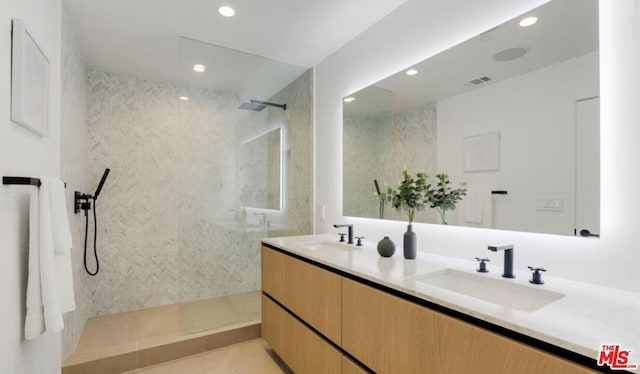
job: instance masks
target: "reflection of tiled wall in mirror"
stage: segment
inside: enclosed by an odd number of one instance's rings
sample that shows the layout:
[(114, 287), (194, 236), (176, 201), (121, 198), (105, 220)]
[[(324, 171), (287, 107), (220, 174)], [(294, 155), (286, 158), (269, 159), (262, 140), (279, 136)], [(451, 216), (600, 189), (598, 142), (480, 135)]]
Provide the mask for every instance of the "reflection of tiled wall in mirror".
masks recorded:
[[(388, 186), (396, 187), (402, 177), (401, 170), (406, 169), (413, 173), (423, 171), (432, 176), (437, 172), (437, 106), (432, 104), (422, 108), (409, 109), (393, 114), (389, 117), (363, 117), (346, 114), (343, 121), (344, 143), (344, 215), (374, 218), (379, 218), (379, 203), (373, 194), (375, 190), (373, 180), (377, 179), (382, 191)], [(417, 213), (415, 218), (417, 222), (437, 222), (435, 212), (429, 210)], [(388, 219), (405, 220), (406, 214), (387, 207), (383, 216)]]

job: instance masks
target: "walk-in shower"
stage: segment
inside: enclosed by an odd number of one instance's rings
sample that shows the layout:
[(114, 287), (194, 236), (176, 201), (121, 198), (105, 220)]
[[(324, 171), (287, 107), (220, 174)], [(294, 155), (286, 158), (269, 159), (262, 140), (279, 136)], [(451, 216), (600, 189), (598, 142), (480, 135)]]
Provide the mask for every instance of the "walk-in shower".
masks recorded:
[[(181, 324), (183, 332), (189, 333), (260, 318), (260, 238), (311, 233), (311, 202), (308, 197), (311, 181), (311, 73), (306, 69), (183, 38), (180, 43), (180, 61), (184, 77), (181, 95), (189, 96), (189, 101), (179, 101), (180, 137), (176, 156), (177, 196), (177, 240), (179, 260), (179, 297), (181, 304)], [(238, 302), (215, 306), (213, 300), (232, 295), (243, 295)], [(222, 84), (206, 74), (215, 70), (229, 81), (234, 77), (232, 83)], [(196, 73), (191, 69), (195, 61), (209, 67), (205, 73)], [(254, 98), (247, 102), (239, 98)]]
[[(307, 69), (192, 40), (180, 38), (179, 43), (179, 82), (157, 80), (94, 70), (88, 70), (89, 154), (92, 165), (107, 165), (118, 173), (109, 183), (109, 193), (101, 195), (101, 205), (98, 211), (99, 228), (100, 272), (95, 278), (92, 306), (94, 316), (167, 305), (177, 305), (180, 333), (191, 333), (259, 319), (260, 259), (260, 239), (266, 237), (311, 233), (312, 145), (311, 107), (312, 73)], [(247, 103), (258, 106), (249, 111), (239, 110), (246, 98), (256, 98)], [(204, 72), (193, 71), (194, 63), (207, 66)], [(263, 141), (247, 141), (267, 134)], [(97, 179), (100, 175), (90, 174), (89, 179)]]

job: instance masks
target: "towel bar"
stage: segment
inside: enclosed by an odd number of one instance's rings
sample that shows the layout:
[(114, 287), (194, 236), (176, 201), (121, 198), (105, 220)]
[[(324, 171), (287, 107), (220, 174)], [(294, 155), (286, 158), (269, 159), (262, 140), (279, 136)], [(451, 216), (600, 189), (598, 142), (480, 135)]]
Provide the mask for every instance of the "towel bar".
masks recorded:
[[(4, 185), (30, 185), (39, 187), (41, 184), (41, 182), (39, 178), (22, 177), (8, 176), (4, 176), (2, 180)], [(64, 184), (66, 188), (66, 183), (64, 183)]]

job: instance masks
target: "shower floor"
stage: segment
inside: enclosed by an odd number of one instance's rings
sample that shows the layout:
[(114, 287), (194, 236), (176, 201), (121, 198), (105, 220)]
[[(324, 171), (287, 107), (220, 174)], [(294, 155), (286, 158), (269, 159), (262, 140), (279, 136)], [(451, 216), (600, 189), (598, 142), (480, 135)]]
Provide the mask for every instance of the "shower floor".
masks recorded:
[(63, 362), (63, 374), (86, 373), (116, 373), (145, 367), (260, 337), (261, 302), (260, 291), (207, 299), (197, 301), (150, 308), (89, 318), (86, 323), (75, 351)]

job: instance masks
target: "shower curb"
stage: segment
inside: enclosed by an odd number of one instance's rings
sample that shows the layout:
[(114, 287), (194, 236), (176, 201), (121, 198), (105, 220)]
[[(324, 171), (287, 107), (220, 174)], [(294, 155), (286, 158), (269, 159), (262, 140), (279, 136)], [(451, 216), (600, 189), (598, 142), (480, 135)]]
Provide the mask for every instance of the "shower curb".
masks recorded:
[(177, 341), (139, 349), (110, 356), (67, 365), (62, 367), (62, 374), (113, 374), (122, 373), (155, 365), (239, 343), (261, 337), (261, 321), (253, 321), (248, 323), (231, 326), (220, 329), (191, 334), (182, 337)]

